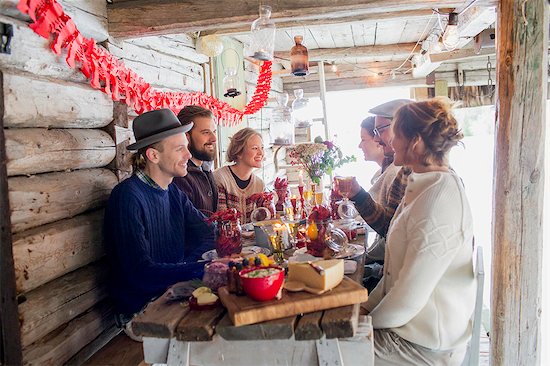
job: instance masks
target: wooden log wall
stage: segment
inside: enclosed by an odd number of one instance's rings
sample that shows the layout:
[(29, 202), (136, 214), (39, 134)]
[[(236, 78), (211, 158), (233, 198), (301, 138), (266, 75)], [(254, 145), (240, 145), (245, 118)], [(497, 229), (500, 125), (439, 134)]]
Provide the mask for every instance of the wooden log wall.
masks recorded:
[[(131, 121), (136, 114), (121, 103), (115, 103), (100, 91), (94, 90), (80, 73), (68, 67), (63, 56), (56, 56), (49, 48), (48, 41), (35, 34), (28, 26), (29, 18), (16, 10), (17, 0), (0, 0), (0, 22), (13, 25), (12, 54), (0, 54), (0, 95), (4, 141), (0, 139), (6, 154), (6, 176), (0, 184), (7, 186), (8, 216), (2, 223), (9, 222), (9, 248), (13, 254), (13, 285), (17, 295), (20, 327), (11, 334), (20, 334), (17, 340), (22, 347), (19, 358), (25, 364), (61, 364), (75, 361), (82, 362), (115, 334), (112, 305), (106, 291), (107, 276), (102, 239), (103, 210), (111, 190), (119, 181), (129, 175), (126, 147), (132, 138)], [(155, 87), (168, 90), (185, 91), (204, 91), (203, 65), (209, 58), (195, 52), (193, 38), (185, 35), (155, 37), (119, 42), (109, 37), (106, 18), (106, 3), (101, 1), (59, 0), (64, 9), (75, 21), (79, 29), (85, 36), (94, 38)]]

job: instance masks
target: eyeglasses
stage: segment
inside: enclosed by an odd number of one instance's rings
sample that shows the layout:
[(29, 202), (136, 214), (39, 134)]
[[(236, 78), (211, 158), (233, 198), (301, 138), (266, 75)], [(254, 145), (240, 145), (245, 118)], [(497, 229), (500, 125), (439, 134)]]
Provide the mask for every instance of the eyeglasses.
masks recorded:
[(375, 128), (373, 130), (374, 135), (379, 137), (381, 136), (381, 132), (385, 129), (389, 128), (391, 125), (391, 123), (390, 123), (383, 126)]

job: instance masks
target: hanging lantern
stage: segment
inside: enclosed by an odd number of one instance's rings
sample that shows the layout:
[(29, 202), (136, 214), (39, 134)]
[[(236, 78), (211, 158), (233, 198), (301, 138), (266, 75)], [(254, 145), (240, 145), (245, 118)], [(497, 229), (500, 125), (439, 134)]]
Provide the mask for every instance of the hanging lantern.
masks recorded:
[(242, 93), (238, 90), (238, 83), (237, 70), (231, 66), (224, 70), (225, 76), (223, 80), (223, 83), (225, 91), (224, 96), (234, 98)]
[(263, 61), (269, 61), (273, 60), (274, 45), (275, 39), (275, 29), (276, 31), (275, 23), (270, 19), (271, 13), (271, 7), (266, 5), (260, 5), (259, 11), (260, 17), (253, 22), (251, 28), (251, 43), (249, 49), (249, 54), (252, 58)]
[(218, 35), (213, 34), (198, 38), (196, 45), (196, 51), (201, 54), (211, 57), (219, 56), (222, 52), (224, 47), (223, 42)]
[(272, 118), (270, 126), (270, 142), (275, 145), (290, 145), (294, 144), (294, 123), (292, 119), (291, 109), (287, 105), (289, 98), (288, 93), (282, 93), (277, 96), (278, 107), (273, 108), (272, 114)]
[(304, 98), (303, 89), (295, 89), (294, 92), (295, 99), (292, 104), (292, 116), (296, 127), (308, 127), (312, 125), (312, 120), (309, 113), (308, 104), (308, 100)]
[(308, 65), (309, 67), (308, 55), (308, 51), (306, 47), (302, 44), (303, 40), (303, 36), (299, 35), (294, 37), (295, 45), (290, 49), (291, 70), (292, 74), (296, 76), (305, 76), (309, 74)]

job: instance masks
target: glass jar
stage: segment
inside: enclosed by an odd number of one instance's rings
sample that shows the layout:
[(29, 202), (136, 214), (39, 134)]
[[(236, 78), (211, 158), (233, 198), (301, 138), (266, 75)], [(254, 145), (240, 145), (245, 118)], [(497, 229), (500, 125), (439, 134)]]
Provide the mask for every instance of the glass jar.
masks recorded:
[(276, 29), (275, 24), (271, 18), (271, 7), (266, 5), (260, 5), (259, 11), (260, 17), (253, 22), (251, 26), (251, 42), (249, 48), (248, 54), (255, 59), (265, 61), (269, 61), (273, 60), (273, 55)]
[(292, 110), (287, 105), (289, 98), (288, 93), (283, 93), (278, 95), (277, 99), (278, 105), (277, 107), (273, 108), (272, 115), (272, 120), (270, 126), (270, 142), (275, 145), (293, 145), (295, 140), (294, 127), (294, 123), (292, 117)]
[(305, 76), (309, 74), (308, 65), (309, 67), (308, 55), (308, 51), (306, 47), (302, 44), (303, 40), (303, 36), (299, 35), (294, 37), (295, 45), (290, 49), (291, 70), (292, 74), (296, 76)]
[(227, 285), (227, 272), (229, 267), (226, 263), (220, 262), (212, 262), (205, 265), (203, 278), (202, 280), (205, 285), (215, 291), (220, 287)]
[(307, 253), (317, 257), (331, 258), (338, 253), (344, 250), (348, 243), (347, 235), (341, 230), (335, 227), (331, 220), (330, 220), (318, 221), (310, 221), (306, 231), (308, 239), (306, 242)]
[(232, 256), (230, 255), (234, 254), (239, 254), (242, 250), (242, 245), (241, 228), (239, 220), (224, 220), (217, 223), (216, 250), (217, 254), (219, 258)]
[(303, 89), (295, 89), (294, 92), (295, 99), (292, 104), (292, 117), (294, 121), (294, 125), (301, 128), (308, 127), (312, 125), (312, 119), (311, 119), (308, 107), (308, 99), (304, 98), (304, 94)]
[(225, 91), (224, 96), (234, 98), (242, 93), (238, 90), (238, 85), (239, 81), (237, 76), (237, 72), (236, 68), (232, 67), (228, 67), (224, 72), (225, 76), (223, 80), (223, 83)]

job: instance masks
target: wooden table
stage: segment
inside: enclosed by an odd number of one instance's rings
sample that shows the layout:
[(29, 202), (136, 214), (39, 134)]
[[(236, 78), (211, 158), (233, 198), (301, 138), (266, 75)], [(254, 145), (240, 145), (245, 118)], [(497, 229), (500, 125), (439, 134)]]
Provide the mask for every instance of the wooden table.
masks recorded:
[[(133, 322), (134, 333), (143, 336), (144, 357), (146, 363), (163, 363), (183, 365), (314, 365), (373, 364), (372, 327), (369, 317), (359, 315), (359, 304), (295, 316), (249, 325), (234, 327), (223, 306), (207, 311), (191, 311), (186, 303), (166, 302), (163, 296), (149, 305)], [(357, 281), (362, 280), (364, 257), (356, 258), (359, 267), (356, 272), (349, 276)]]

